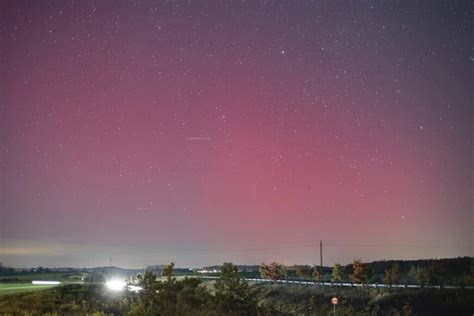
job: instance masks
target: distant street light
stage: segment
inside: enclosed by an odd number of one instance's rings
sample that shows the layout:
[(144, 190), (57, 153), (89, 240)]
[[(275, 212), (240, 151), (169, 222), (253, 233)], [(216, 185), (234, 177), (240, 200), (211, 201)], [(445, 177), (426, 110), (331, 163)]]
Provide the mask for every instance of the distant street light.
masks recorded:
[(112, 291), (121, 291), (125, 288), (126, 284), (124, 281), (118, 280), (109, 280), (111, 281), (107, 281), (106, 284), (107, 288), (108, 288)]

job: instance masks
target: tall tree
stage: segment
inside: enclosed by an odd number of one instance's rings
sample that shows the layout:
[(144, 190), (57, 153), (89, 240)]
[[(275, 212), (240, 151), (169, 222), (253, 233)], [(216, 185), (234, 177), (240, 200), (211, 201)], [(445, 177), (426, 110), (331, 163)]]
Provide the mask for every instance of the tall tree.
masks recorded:
[(162, 271), (161, 275), (166, 278), (169, 283), (173, 282), (173, 279), (176, 280), (173, 277), (174, 263), (175, 262), (171, 262), (171, 263), (165, 266), (162, 270)]
[(365, 281), (364, 274), (364, 263), (359, 259), (354, 259), (352, 267), (353, 267), (353, 271), (351, 275), (349, 276), (353, 283), (362, 283)]
[(439, 272), (440, 268), (438, 263), (435, 261), (431, 261), (429, 265), (427, 266), (425, 270), (426, 276), (426, 280), (427, 284), (431, 285), (435, 285), (439, 283), (439, 277), (440, 273)]
[(178, 294), (177, 301), (178, 315), (199, 315), (203, 315), (208, 312), (211, 307), (210, 302), (212, 301), (212, 297), (207, 288), (203, 284), (202, 280), (197, 278), (187, 278), (187, 277), (180, 281), (182, 286)]
[(365, 282), (370, 283), (374, 283), (376, 279), (376, 276), (373, 268), (371, 264), (366, 264), (364, 268), (364, 277)]
[(146, 271), (142, 274), (138, 274), (136, 278), (138, 282), (138, 284), (142, 289), (137, 295), (136, 299), (130, 307), (130, 315), (142, 315), (149, 316), (158, 315), (159, 305), (158, 291), (160, 290), (160, 283), (157, 279), (156, 275), (150, 271)]
[(262, 263), (260, 266), (259, 270), (261, 278), (266, 279), (270, 279), (270, 274), (269, 267), (266, 263)]
[(385, 269), (384, 283), (388, 285), (396, 284), (398, 282), (400, 275), (400, 266), (398, 262), (396, 262), (389, 268)]
[(343, 275), (343, 269), (342, 265), (341, 265), (337, 263), (333, 266), (331, 277), (332, 282), (341, 282)]
[(312, 275), (314, 279), (316, 282), (320, 282), (321, 280), (322, 275), (320, 271), (320, 269), (317, 269), (319, 268), (315, 266), (313, 271), (313, 275)]
[(280, 265), (279, 272), (279, 277), (283, 278), (288, 279), (288, 270), (286, 266), (282, 265)]
[(173, 277), (174, 263), (173, 261), (162, 269), (161, 275), (167, 279), (163, 282), (160, 282), (160, 287), (158, 293), (160, 305), (160, 310), (162, 314), (169, 315), (179, 314), (178, 303), (178, 294), (182, 288), (182, 282), (177, 282), (175, 277)]
[(412, 264), (407, 274), (407, 278), (410, 283), (415, 282), (416, 282), (416, 274), (417, 270), (415, 266), (413, 265)]
[(416, 270), (416, 278), (417, 282), (421, 285), (425, 285), (427, 277), (426, 276), (426, 272), (425, 268), (421, 267), (418, 267)]
[(283, 265), (279, 264), (275, 262), (273, 262), (268, 265), (264, 263), (261, 264), (260, 271), (261, 277), (264, 278), (272, 280), (274, 283), (280, 278), (285, 275), (286, 270)]
[(246, 281), (240, 278), (237, 267), (231, 263), (224, 263), (221, 268), (220, 276), (214, 285), (215, 289), (215, 301), (218, 312), (222, 315), (255, 315), (257, 312), (257, 303), (254, 289), (250, 287)]
[(474, 285), (474, 258), (470, 258), (469, 267), (469, 271), (467, 275), (465, 276), (465, 280), (466, 284), (470, 285)]

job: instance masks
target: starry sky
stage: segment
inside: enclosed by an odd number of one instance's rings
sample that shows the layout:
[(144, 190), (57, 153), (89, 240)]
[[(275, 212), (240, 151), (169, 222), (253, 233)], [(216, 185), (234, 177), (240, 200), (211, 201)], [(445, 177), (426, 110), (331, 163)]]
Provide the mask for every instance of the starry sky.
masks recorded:
[(324, 240), (324, 264), (347, 263), (356, 257), (366, 261), (381, 259), (409, 259), (473, 255), (473, 142), (472, 77), (473, 59), (472, 1), (17, 1), (1, 1), (0, 190), (0, 262), (15, 266), (105, 266), (111, 255), (114, 266), (137, 267), (174, 261), (180, 266), (200, 266), (228, 261), (244, 264), (258, 264), (264, 261), (319, 264), (319, 240)]

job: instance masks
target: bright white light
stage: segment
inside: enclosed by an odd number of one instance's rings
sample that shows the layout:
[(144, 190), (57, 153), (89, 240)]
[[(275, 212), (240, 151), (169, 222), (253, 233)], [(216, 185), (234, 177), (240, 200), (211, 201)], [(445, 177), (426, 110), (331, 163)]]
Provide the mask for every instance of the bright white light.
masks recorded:
[(32, 284), (37, 285), (58, 285), (61, 283), (58, 281), (32, 281)]
[(106, 285), (110, 290), (115, 291), (121, 291), (125, 288), (126, 284), (124, 281), (118, 280), (111, 280), (106, 282)]

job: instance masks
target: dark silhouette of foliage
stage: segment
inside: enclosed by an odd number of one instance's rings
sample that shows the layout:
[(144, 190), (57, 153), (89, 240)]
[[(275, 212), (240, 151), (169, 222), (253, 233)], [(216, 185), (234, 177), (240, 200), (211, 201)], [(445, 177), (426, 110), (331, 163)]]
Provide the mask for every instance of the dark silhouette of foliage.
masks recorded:
[(153, 272), (147, 271), (141, 276), (137, 276), (138, 284), (143, 289), (136, 295), (136, 299), (132, 305), (129, 313), (132, 315), (184, 315), (202, 310), (206, 310), (211, 304), (211, 296), (208, 290), (202, 284), (202, 280), (194, 278), (185, 278), (179, 282), (173, 275), (174, 262), (162, 268), (162, 276), (166, 278), (163, 282), (158, 280)]
[(137, 295), (136, 299), (131, 307), (130, 314), (133, 315), (158, 315), (156, 311), (159, 308), (160, 304), (158, 297), (158, 291), (160, 290), (161, 286), (154, 273), (150, 271), (145, 271), (144, 274), (137, 276), (138, 284), (142, 289)]
[(426, 283), (427, 278), (426, 273), (426, 269), (424, 268), (417, 268), (416, 271), (416, 279), (419, 285), (425, 285)]
[(218, 312), (223, 315), (255, 315), (257, 310), (257, 303), (254, 289), (251, 288), (248, 283), (240, 278), (237, 267), (230, 263), (224, 263), (221, 268), (220, 278), (216, 282), (214, 286), (215, 288), (215, 305)]
[(310, 267), (303, 265), (298, 265), (296, 266), (295, 267), (295, 271), (297, 276), (302, 279), (311, 277), (312, 271)]
[(439, 281), (440, 267), (437, 262), (433, 261), (432, 261), (430, 265), (428, 265), (425, 269), (426, 277), (426, 281), (428, 285), (435, 285), (439, 284)]
[(211, 309), (211, 303), (213, 298), (207, 289), (202, 285), (202, 280), (195, 278), (187, 278), (187, 277), (180, 282), (182, 286), (177, 296), (177, 305), (178, 309), (177, 313), (184, 315), (190, 315), (198, 312), (199, 311), (205, 311)]
[(399, 279), (400, 275), (400, 267), (398, 263), (394, 263), (391, 267), (385, 270), (384, 283), (388, 285), (392, 285), (397, 283)]
[(364, 268), (364, 272), (363, 279), (364, 279), (366, 283), (376, 283), (377, 279), (377, 275), (375, 274), (374, 270), (371, 265), (365, 264)]

